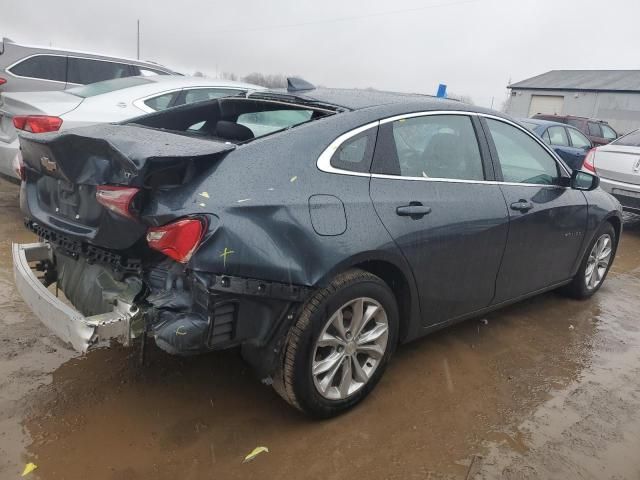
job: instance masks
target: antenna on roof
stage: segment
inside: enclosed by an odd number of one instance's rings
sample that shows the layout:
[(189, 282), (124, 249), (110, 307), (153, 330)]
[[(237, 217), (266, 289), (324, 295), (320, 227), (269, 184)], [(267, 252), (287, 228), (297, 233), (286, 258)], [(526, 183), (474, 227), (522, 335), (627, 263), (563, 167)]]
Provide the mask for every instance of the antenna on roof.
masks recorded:
[(293, 92), (311, 90), (317, 88), (312, 84), (298, 77), (287, 77), (287, 92)]

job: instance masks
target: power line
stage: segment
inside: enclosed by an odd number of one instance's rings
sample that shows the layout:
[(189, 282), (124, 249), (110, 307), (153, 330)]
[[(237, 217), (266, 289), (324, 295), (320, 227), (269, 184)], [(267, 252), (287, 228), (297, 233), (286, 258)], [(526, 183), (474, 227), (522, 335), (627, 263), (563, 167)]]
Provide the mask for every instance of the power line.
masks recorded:
[(210, 33), (216, 34), (241, 33), (276, 30), (283, 29), (318, 25), (352, 21), (376, 17), (403, 14), (431, 9), (447, 7), (480, 2), (482, 0), (458, 0), (460, 1), (447, 2), (419, 7), (366, 14), (311, 21), (296, 23), (244, 28), (222, 30), (218, 30)]

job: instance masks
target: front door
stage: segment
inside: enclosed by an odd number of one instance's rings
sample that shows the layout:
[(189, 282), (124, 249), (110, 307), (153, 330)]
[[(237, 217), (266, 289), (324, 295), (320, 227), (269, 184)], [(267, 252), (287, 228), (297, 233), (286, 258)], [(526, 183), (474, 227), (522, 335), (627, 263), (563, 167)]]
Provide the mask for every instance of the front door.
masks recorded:
[(529, 133), (508, 123), (495, 119), (485, 119), (485, 124), (489, 134), (489, 141), (496, 166), (496, 173), (509, 210), (510, 221), (508, 239), (496, 286), (495, 304), (537, 291), (569, 279), (584, 239), (587, 221), (587, 202), (582, 192), (566, 187), (568, 175), (552, 155)]
[(487, 181), (486, 170), (491, 177), (493, 172), (488, 162), (488, 151), (478, 121), (474, 116), (458, 114), (429, 114), (383, 123), (379, 129), (370, 188), (370, 194), (379, 217), (411, 265), (420, 297), (421, 310), (425, 326), (449, 320), (488, 306), (494, 295), (496, 277), (506, 242), (509, 215), (499, 185)]

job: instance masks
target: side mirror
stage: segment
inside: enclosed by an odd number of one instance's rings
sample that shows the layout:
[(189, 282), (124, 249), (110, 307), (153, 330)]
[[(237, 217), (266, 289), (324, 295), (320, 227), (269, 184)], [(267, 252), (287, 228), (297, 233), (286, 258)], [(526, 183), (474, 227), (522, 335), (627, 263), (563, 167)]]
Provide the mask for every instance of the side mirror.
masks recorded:
[(600, 184), (600, 178), (596, 175), (586, 172), (579, 170), (574, 170), (571, 177), (571, 188), (576, 190), (587, 191), (591, 191), (596, 189)]

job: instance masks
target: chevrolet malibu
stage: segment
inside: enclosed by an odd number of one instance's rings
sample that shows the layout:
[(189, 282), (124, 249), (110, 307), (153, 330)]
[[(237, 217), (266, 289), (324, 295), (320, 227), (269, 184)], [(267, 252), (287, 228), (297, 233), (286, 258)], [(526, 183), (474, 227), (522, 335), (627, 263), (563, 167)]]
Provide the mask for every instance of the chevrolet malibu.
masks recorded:
[[(265, 91), (178, 107), (119, 124), (98, 125), (42, 135), (22, 134), (21, 201), (26, 226), (41, 239), (38, 243), (13, 245), (16, 287), (36, 315), (60, 337), (82, 352), (115, 340), (128, 344), (153, 340), (162, 350), (177, 355), (191, 355), (238, 346), (246, 362), (291, 405), (315, 417), (331, 417), (356, 405), (375, 388), (398, 345), (458, 322), (555, 288), (582, 300), (601, 288), (615, 255), (622, 227), (620, 203), (598, 187), (598, 177), (584, 171), (571, 172), (539, 138), (502, 114), (451, 101), (418, 95), (316, 88), (305, 82), (293, 79), (287, 92)], [(55, 283), (74, 308), (51, 293)]]

